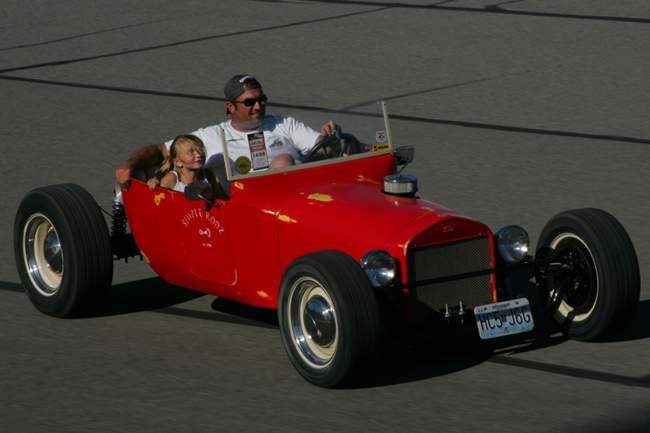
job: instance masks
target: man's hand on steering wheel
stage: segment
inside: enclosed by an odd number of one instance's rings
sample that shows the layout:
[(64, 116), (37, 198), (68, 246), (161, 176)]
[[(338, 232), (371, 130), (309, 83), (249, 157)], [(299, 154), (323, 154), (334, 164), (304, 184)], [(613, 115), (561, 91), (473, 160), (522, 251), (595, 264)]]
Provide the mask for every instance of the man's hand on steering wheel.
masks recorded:
[(331, 135), (336, 131), (341, 132), (341, 128), (340, 126), (335, 124), (333, 121), (329, 121), (329, 122), (323, 125), (321, 129), (321, 135), (319, 139), (318, 138), (317, 143), (321, 141), (325, 138)]
[[(332, 121), (322, 126), (321, 135), (315, 145), (303, 159), (303, 163), (316, 160), (320, 158), (340, 157), (360, 152), (360, 143), (354, 136), (347, 134), (341, 132), (341, 128)], [(345, 145), (340, 145), (343, 138)]]
[(331, 154), (334, 150), (334, 143), (340, 139), (339, 132), (341, 131), (341, 127), (330, 120), (330, 121), (323, 125), (321, 129), (321, 135), (316, 139), (314, 147), (309, 152), (303, 159), (303, 162), (309, 162), (318, 159), (317, 154), (320, 154), (323, 159), (328, 157), (327, 149), (329, 149)]

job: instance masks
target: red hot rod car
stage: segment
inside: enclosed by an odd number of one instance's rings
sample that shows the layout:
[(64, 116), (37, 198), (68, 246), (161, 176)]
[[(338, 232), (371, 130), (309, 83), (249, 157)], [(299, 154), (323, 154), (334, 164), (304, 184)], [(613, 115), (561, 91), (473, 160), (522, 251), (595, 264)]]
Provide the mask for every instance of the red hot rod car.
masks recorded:
[[(128, 192), (117, 189), (111, 233), (95, 200), (77, 185), (56, 185), (35, 189), (26, 195), (17, 212), (14, 239), (16, 262), (23, 285), (31, 301), (41, 312), (61, 318), (85, 314), (100, 303), (112, 283), (113, 260), (141, 255), (162, 278), (173, 284), (258, 307), (277, 309), (279, 326), (286, 350), (297, 371), (311, 383), (328, 388), (351, 382), (372, 358), (386, 335), (405, 335), (422, 329), (441, 334), (472, 328), (484, 339), (533, 330), (534, 320), (552, 316), (571, 338), (589, 341), (609, 339), (624, 327), (638, 305), (640, 284), (638, 263), (633, 245), (621, 224), (606, 212), (595, 209), (572, 210), (553, 217), (543, 229), (534, 257), (528, 254), (529, 237), (520, 226), (507, 226), (493, 233), (486, 225), (439, 205), (418, 198), (416, 176), (398, 173), (397, 169), (413, 160), (413, 148), (393, 149), (383, 102), (325, 113), (348, 131), (318, 146), (339, 151), (330, 158), (318, 159), (329, 152), (312, 152), (301, 165), (244, 175), (234, 174), (225, 164), (231, 192), (229, 200), (211, 200), (209, 184), (191, 184), (184, 194), (161, 188), (151, 191), (143, 174), (136, 175)], [(535, 269), (541, 311), (532, 311), (532, 304), (513, 286), (509, 273), (525, 268)], [(313, 112), (299, 119), (309, 124), (320, 124)]]

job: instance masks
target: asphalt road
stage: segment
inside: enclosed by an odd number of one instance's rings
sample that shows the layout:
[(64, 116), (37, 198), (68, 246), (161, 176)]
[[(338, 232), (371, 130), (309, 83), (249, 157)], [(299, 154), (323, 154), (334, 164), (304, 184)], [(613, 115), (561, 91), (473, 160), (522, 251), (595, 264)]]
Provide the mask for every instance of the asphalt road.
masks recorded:
[[(646, 283), (650, 269), (650, 192), (646, 186), (650, 136), (647, 117), (650, 110), (650, 9), (644, 0), (622, 2), (553, 0), (492, 2), (479, 0), (427, 2), (335, 1), (84, 1), (32, 2), (4, 0), (0, 6), (0, 146), (4, 159), (0, 180), (3, 190), (0, 212), (0, 432), (340, 431), (413, 432), (645, 432), (650, 431), (650, 366), (650, 289)], [(594, 206), (611, 212), (623, 223), (635, 244), (642, 273), (641, 304), (629, 328), (614, 342), (594, 345), (567, 340), (543, 325), (531, 335), (486, 344), (475, 338), (387, 350), (368, 385), (351, 390), (325, 390), (309, 385), (293, 369), (284, 351), (273, 314), (223, 302), (165, 284), (141, 261), (117, 262), (111, 299), (97, 317), (73, 320), (52, 319), (37, 312), (22, 291), (14, 265), (12, 237), (14, 215), (22, 198), (33, 187), (70, 182), (84, 186), (106, 210), (110, 207), (115, 168), (139, 147), (224, 120), (222, 87), (228, 77), (243, 72), (257, 76), (269, 97), (269, 112), (287, 114), (299, 107), (337, 108), (379, 99), (388, 101), (394, 144), (416, 147), (416, 161), (406, 170), (419, 176), (420, 196), (481, 220), (494, 229), (511, 222), (527, 227), (534, 243), (546, 221), (560, 210)]]

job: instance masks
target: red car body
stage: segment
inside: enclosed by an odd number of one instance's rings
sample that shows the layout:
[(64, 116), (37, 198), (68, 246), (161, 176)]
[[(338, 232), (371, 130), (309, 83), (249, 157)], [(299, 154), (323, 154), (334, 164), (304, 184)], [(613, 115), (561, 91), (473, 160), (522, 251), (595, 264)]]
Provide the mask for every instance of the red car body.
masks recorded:
[[(385, 194), (383, 178), (396, 172), (395, 158), (392, 153), (384, 153), (351, 160), (340, 159), (332, 163), (250, 178), (241, 178), (233, 182), (231, 199), (214, 206), (202, 201), (188, 201), (182, 193), (159, 188), (152, 192), (145, 183), (134, 179), (130, 190), (122, 193), (130, 227), (136, 242), (146, 260), (161, 277), (173, 284), (259, 307), (277, 308), (279, 286), (285, 270), (296, 258), (315, 251), (341, 250), (359, 262), (364, 253), (381, 248), (392, 254), (398, 266), (395, 283), (407, 283), (409, 273), (407, 256), (410, 250), (445, 242), (482, 237), (488, 238), (492, 252), (492, 233), (488, 227), (463, 215), (428, 201)], [(496, 291), (492, 283), (492, 298), (496, 301)]]

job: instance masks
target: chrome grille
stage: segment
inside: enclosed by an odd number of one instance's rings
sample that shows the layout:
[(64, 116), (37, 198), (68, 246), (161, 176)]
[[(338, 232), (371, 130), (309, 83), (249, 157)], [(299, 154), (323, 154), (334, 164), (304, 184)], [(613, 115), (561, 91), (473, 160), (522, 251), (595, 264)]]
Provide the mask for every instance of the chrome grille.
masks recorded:
[[(415, 249), (409, 252), (410, 273), (409, 281), (420, 281), (473, 272), (491, 268), (491, 251), (489, 237), (481, 237), (459, 241), (446, 243)], [(461, 301), (467, 309), (472, 309), (476, 306), (492, 303), (493, 299), (492, 286), (492, 275), (487, 275), (420, 286), (409, 290), (411, 307), (411, 316), (414, 323), (444, 311), (447, 303), (450, 308), (458, 307)]]

